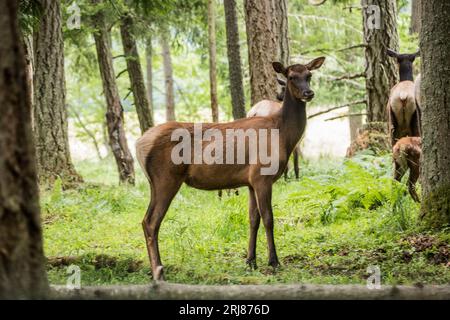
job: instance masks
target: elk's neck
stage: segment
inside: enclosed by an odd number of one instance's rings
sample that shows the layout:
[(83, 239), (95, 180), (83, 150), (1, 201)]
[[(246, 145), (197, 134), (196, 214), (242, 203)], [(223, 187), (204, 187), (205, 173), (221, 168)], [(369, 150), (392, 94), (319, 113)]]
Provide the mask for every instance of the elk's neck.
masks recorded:
[(303, 134), (306, 124), (307, 117), (306, 116), (306, 103), (294, 97), (290, 92), (290, 90), (286, 90), (284, 99), (283, 104), (281, 110), (281, 116), (280, 135), (282, 135), (286, 144), (288, 154), (290, 154), (300, 139)]
[(401, 63), (399, 69), (400, 81), (413, 81), (413, 70), (412, 65), (403, 65)]

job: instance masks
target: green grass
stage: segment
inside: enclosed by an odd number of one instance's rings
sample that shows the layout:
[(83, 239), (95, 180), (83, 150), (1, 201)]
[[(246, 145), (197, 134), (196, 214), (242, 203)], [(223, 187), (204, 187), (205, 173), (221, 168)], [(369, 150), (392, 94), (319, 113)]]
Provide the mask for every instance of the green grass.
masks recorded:
[[(203, 284), (321, 283), (333, 284), (366, 283), (368, 265), (380, 266), (383, 284), (450, 283), (449, 245), (450, 237), (448, 233), (426, 233), (421, 230), (417, 217), (419, 208), (405, 192), (405, 186), (392, 182), (390, 175), (391, 170), (389, 157), (374, 157), (367, 155), (348, 161), (323, 160), (302, 164), (300, 181), (279, 181), (274, 187), (273, 201), (275, 218), (275, 236), (278, 254), (283, 267), (275, 272), (267, 266), (266, 243), (263, 226), (259, 230), (257, 254), (258, 270), (249, 270), (245, 263), (248, 236), (247, 189), (240, 189), (240, 195), (225, 196), (219, 201), (217, 193), (197, 190), (184, 186), (174, 200), (161, 228), (159, 243), (167, 281), (173, 282)], [(149, 190), (142, 174), (138, 174), (136, 187), (118, 186), (113, 160), (101, 163), (85, 162), (77, 163), (77, 168), (87, 182), (75, 190), (62, 191), (59, 183), (51, 190), (42, 192), (41, 199), (44, 228), (45, 252), (49, 260), (48, 271), (50, 282), (57, 284), (66, 283), (68, 265), (75, 264), (81, 267), (81, 284), (147, 284), (151, 279), (141, 222), (149, 201)]]

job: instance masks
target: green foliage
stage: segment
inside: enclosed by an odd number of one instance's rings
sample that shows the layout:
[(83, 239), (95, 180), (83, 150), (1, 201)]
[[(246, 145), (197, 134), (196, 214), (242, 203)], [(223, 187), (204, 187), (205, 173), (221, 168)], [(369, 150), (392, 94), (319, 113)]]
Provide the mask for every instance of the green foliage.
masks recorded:
[[(302, 179), (286, 183), (281, 180), (274, 186), (273, 200), (275, 219), (275, 235), (282, 268), (275, 274), (268, 266), (264, 230), (262, 225), (258, 237), (258, 271), (250, 270), (244, 265), (248, 238), (247, 191), (241, 188), (239, 195), (224, 196), (220, 201), (216, 192), (209, 192), (183, 187), (173, 202), (160, 230), (160, 249), (169, 282), (209, 284), (225, 284), (292, 283), (299, 282), (335, 284), (340, 283), (365, 283), (367, 265), (379, 265), (383, 284), (446, 283), (450, 280), (450, 271), (446, 265), (449, 258), (445, 250), (450, 244), (450, 238), (444, 233), (421, 235), (416, 223), (419, 209), (407, 193), (391, 191), (392, 181), (388, 178), (390, 170), (388, 157), (362, 156), (339, 164), (326, 159), (313, 163), (302, 163)], [(148, 186), (142, 174), (138, 174), (136, 187), (117, 186), (117, 174), (112, 161), (99, 163), (85, 162), (77, 163), (77, 169), (88, 181), (78, 189), (62, 191), (57, 185), (52, 191), (43, 191), (41, 199), (44, 228), (45, 253), (49, 259), (48, 272), (51, 283), (66, 283), (66, 266), (73, 264), (80, 266), (82, 285), (105, 284), (148, 283), (150, 270), (141, 225), (149, 200)], [(408, 210), (403, 213), (401, 225), (393, 206), (400, 202)], [(434, 243), (422, 250), (420, 240)]]

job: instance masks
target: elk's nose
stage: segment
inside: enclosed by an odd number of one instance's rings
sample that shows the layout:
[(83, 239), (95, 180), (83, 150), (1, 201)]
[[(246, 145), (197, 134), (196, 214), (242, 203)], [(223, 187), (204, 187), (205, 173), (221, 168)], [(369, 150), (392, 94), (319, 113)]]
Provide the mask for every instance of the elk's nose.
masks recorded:
[(303, 95), (307, 98), (311, 98), (314, 97), (314, 92), (311, 90), (308, 90), (304, 91)]

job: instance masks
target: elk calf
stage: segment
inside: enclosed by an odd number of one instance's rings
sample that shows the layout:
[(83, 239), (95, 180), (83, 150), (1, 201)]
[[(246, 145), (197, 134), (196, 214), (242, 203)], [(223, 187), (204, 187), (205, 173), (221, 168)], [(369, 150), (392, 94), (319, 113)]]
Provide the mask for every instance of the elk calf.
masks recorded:
[(416, 191), (415, 186), (420, 174), (421, 143), (421, 137), (406, 137), (399, 139), (393, 148), (394, 168), (394, 179), (400, 182), (405, 173), (409, 169), (408, 189), (411, 196), (416, 202), (420, 202), (419, 198)]

